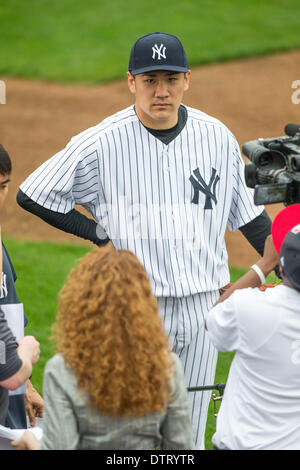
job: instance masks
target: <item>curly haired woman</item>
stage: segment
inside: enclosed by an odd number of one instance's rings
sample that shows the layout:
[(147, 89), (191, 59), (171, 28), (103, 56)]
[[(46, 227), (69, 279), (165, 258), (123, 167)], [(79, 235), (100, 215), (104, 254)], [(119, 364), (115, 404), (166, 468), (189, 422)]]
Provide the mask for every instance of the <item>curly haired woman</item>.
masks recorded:
[(22, 438), (14, 443), (17, 448), (36, 449), (157, 449), (195, 449), (191, 430), (187, 396), (184, 377), (179, 360), (171, 351), (158, 313), (157, 304), (144, 269), (136, 257), (127, 250), (116, 250), (108, 246), (90, 251), (70, 273), (67, 281), (60, 294), (57, 319), (53, 329), (58, 353), (46, 365), (44, 379), (44, 394), (45, 404), (43, 429), (44, 433), (41, 447), (28, 430)]

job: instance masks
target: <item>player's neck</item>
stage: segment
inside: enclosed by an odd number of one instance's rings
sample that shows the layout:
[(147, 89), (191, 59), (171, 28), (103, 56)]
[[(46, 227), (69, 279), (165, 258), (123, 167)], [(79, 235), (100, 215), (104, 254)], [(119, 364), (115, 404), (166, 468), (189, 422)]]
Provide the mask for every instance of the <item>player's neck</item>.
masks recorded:
[(176, 126), (178, 122), (178, 110), (174, 113), (165, 119), (157, 119), (153, 118), (144, 112), (142, 110), (139, 106), (135, 105), (134, 109), (139, 119), (144, 126), (151, 129), (158, 130), (165, 130), (170, 129)]

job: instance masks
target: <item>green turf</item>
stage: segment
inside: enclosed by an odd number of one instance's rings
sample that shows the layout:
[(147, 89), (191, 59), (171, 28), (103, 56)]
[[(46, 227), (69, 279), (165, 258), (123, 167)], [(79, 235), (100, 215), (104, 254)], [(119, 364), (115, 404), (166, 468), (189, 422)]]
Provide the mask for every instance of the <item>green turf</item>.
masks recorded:
[(46, 361), (53, 355), (53, 350), (52, 343), (49, 339), (51, 335), (51, 327), (56, 317), (58, 293), (65, 281), (69, 271), (76, 264), (77, 260), (85, 254), (90, 248), (85, 245), (58, 244), (52, 243), (37, 243), (25, 242), (9, 239), (3, 239), (12, 261), (17, 274), (17, 280), (16, 285), (19, 298), (23, 302), (26, 316), (29, 320), (25, 335), (34, 335), (40, 343), (41, 347), (41, 354), (39, 362), (35, 366), (32, 378), (32, 382), (40, 393), (42, 389), (43, 372)]
[[(227, 380), (228, 373), (234, 354), (233, 352), (220, 352), (218, 356), (218, 360), (216, 372), (215, 380), (214, 384), (225, 384)], [(209, 450), (212, 446), (212, 442), (211, 439), (216, 429), (216, 419), (214, 415), (214, 411), (213, 400), (211, 399), (209, 408), (205, 440), (205, 448)], [(217, 413), (221, 403), (219, 401), (217, 404)], [(219, 396), (218, 391), (214, 391), (215, 395)]]
[[(70, 269), (76, 265), (77, 261), (89, 251), (94, 246), (84, 245), (62, 244), (46, 242), (26, 242), (5, 238), (4, 242), (11, 258), (18, 277), (16, 285), (20, 300), (24, 303), (25, 311), (29, 321), (26, 331), (26, 335), (34, 335), (41, 344), (41, 354), (39, 362), (35, 365), (32, 380), (34, 386), (42, 395), (43, 373), (46, 361), (55, 353), (50, 339), (51, 333), (51, 327), (56, 317), (58, 294), (66, 279)], [(215, 383), (222, 383), (226, 382), (228, 371), (234, 353), (219, 353)], [(206, 438), (206, 449), (211, 447), (211, 437), (215, 430), (216, 421), (213, 415), (213, 403), (211, 403), (208, 420)], [(231, 281), (238, 279), (246, 271), (236, 268), (231, 268)], [(276, 278), (272, 275), (268, 278), (268, 282), (275, 282)]]
[(171, 2), (164, 0), (155, 3), (136, 0), (84, 0), (0, 0), (0, 74), (55, 81), (93, 83), (123, 77), (127, 69), (130, 48), (138, 36), (155, 31), (165, 31), (178, 35), (184, 43), (191, 65), (247, 57), (300, 47), (299, 21), (300, 5), (299, 0), (218, 0), (190, 0)]

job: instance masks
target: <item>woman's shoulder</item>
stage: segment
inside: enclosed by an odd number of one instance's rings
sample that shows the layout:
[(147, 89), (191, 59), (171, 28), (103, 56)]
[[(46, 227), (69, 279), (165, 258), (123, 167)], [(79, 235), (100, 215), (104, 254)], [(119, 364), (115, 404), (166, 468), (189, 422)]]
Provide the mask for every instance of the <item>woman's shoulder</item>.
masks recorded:
[(47, 361), (45, 368), (45, 374), (49, 374), (54, 373), (56, 377), (57, 376), (63, 374), (69, 374), (71, 371), (67, 368), (63, 355), (58, 353), (59, 354), (55, 354), (52, 358)]
[(73, 369), (68, 366), (65, 361), (63, 355), (59, 354), (55, 354), (51, 359), (49, 359), (45, 367), (44, 374), (44, 383), (45, 387), (58, 387), (64, 390), (64, 393), (69, 393), (71, 396), (77, 390), (78, 384), (76, 376)]
[(58, 353), (53, 356), (47, 361), (47, 367), (53, 367), (55, 366), (64, 364), (64, 359), (62, 355), (63, 354)]

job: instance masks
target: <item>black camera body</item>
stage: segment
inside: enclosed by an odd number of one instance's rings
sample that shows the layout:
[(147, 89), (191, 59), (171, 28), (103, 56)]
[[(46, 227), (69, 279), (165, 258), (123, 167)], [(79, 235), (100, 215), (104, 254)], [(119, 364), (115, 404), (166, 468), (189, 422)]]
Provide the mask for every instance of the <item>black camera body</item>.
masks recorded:
[(287, 124), (284, 129), (286, 136), (267, 139), (262, 139), (246, 142), (242, 147), (242, 151), (250, 160), (245, 166), (245, 180), (248, 187), (255, 189), (254, 194), (254, 204), (259, 205), (282, 203), (288, 205), (300, 203), (300, 125), (292, 124)]

